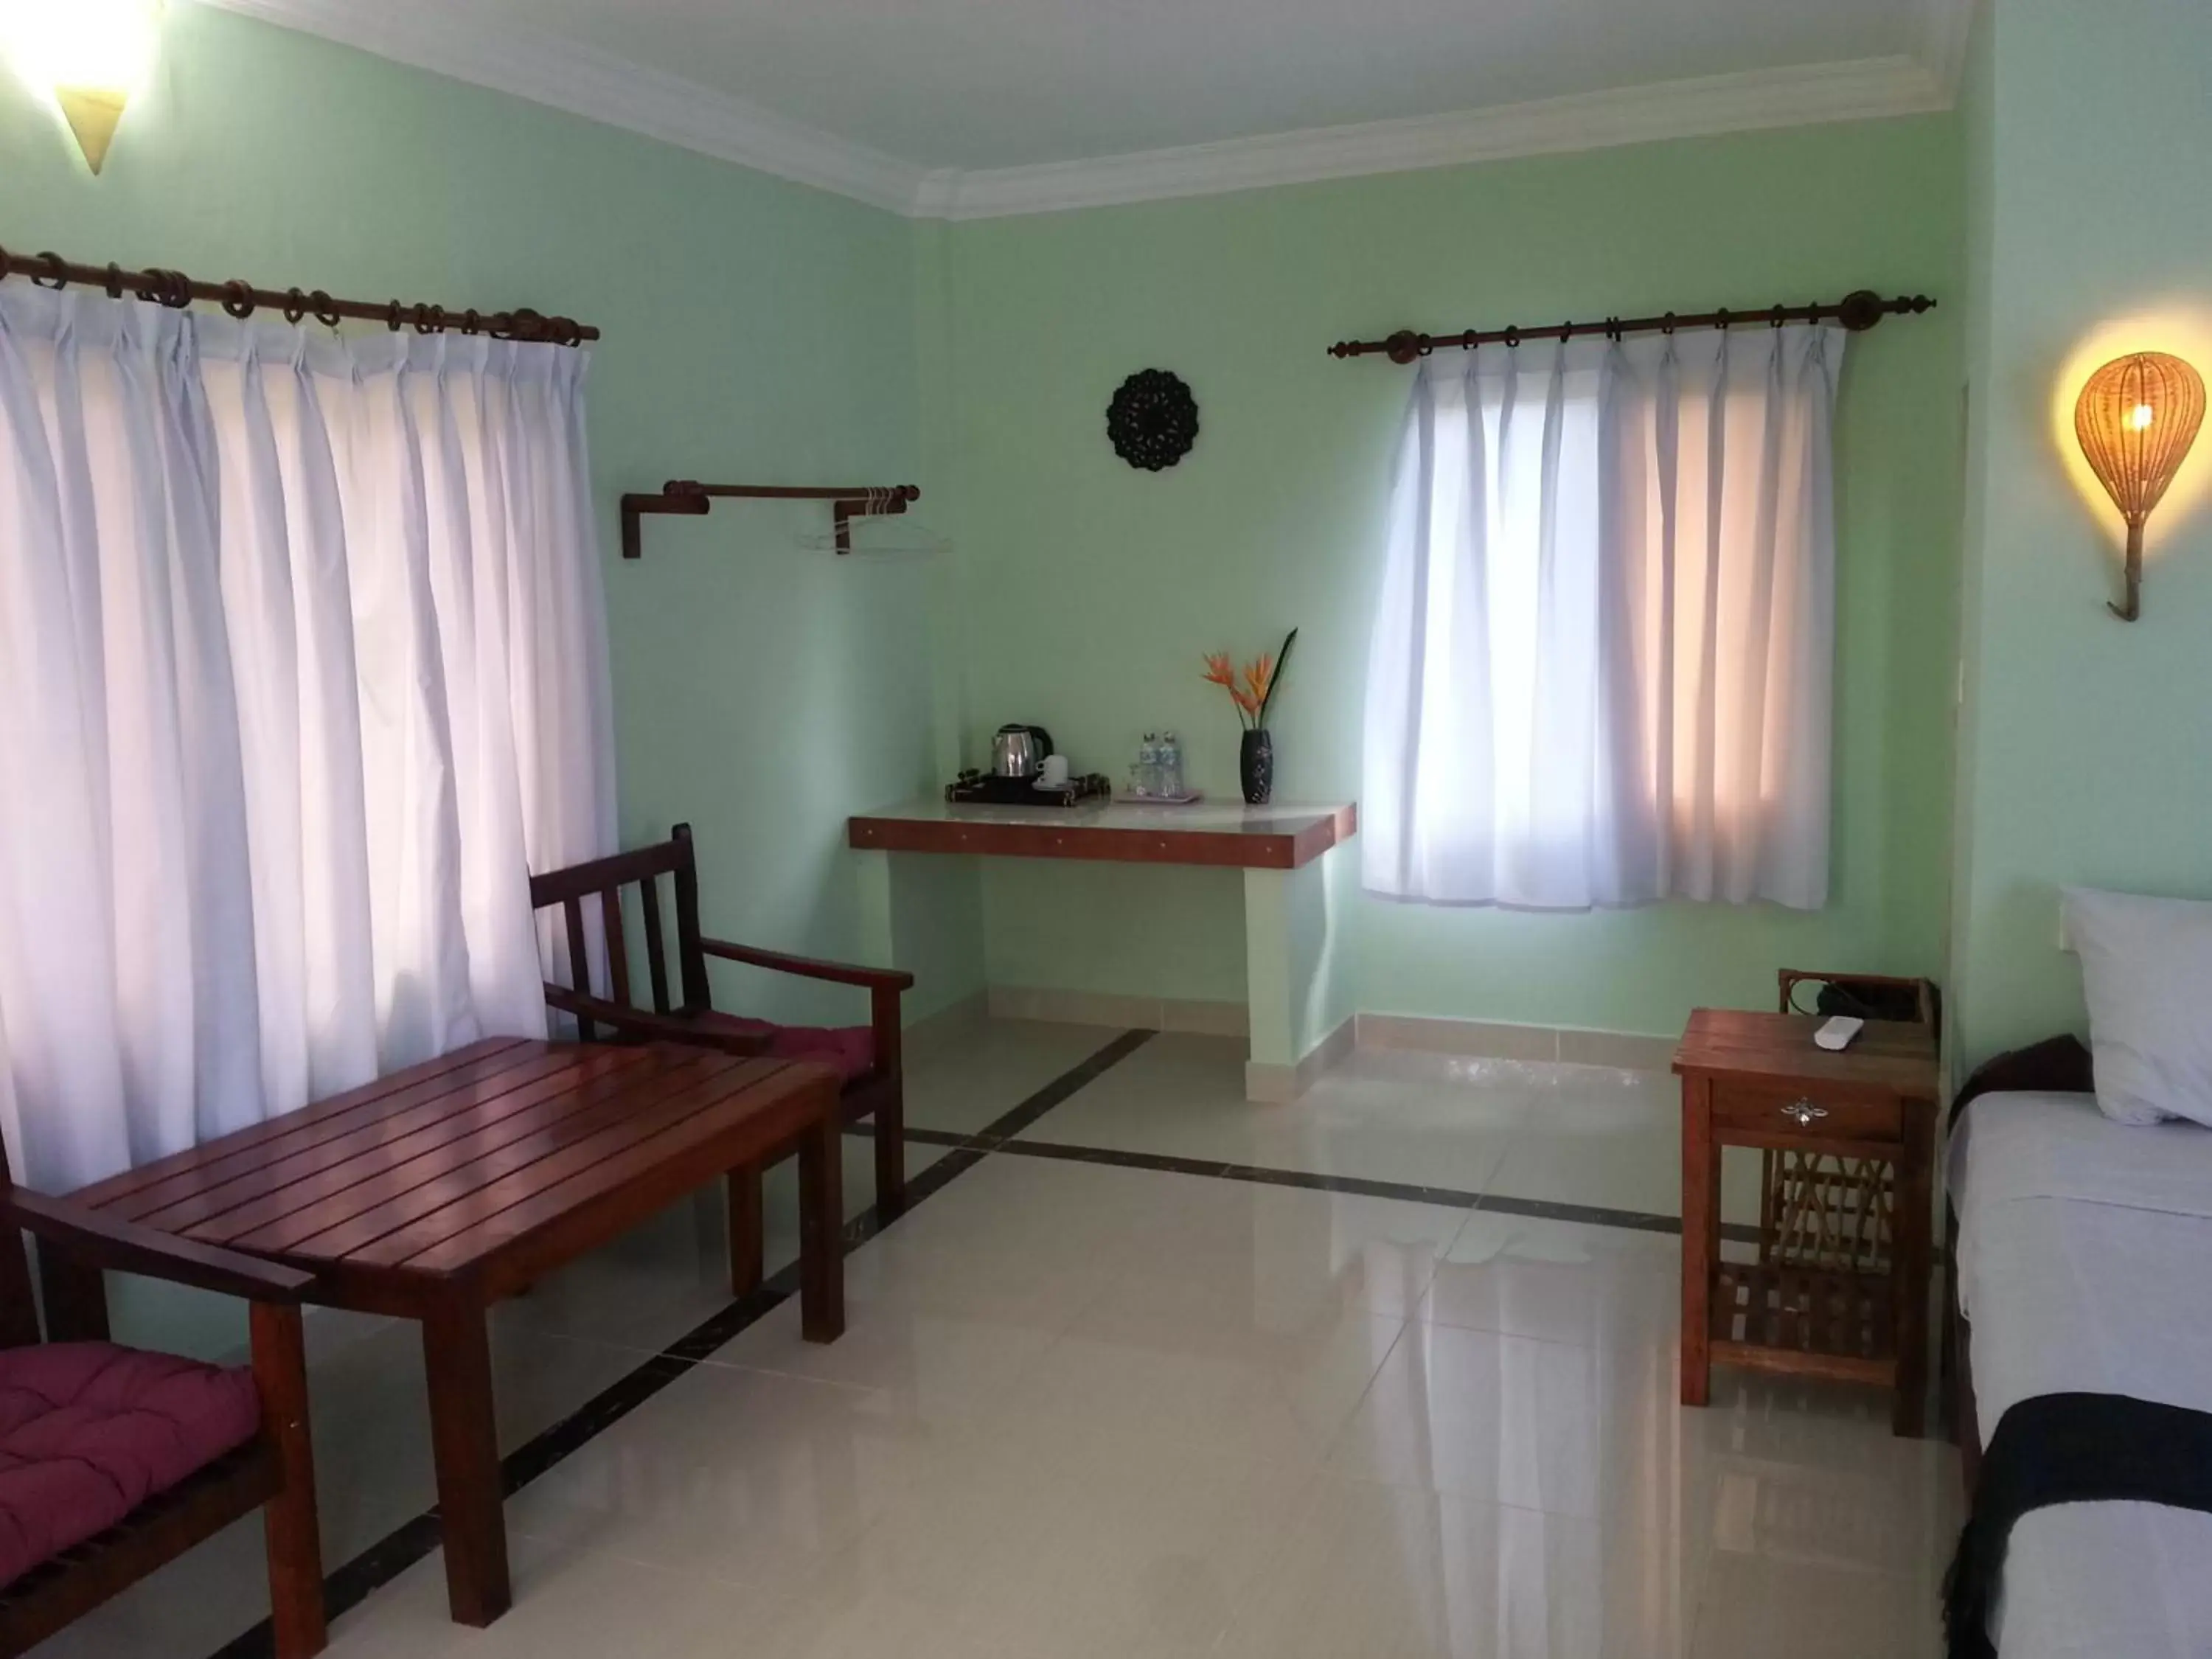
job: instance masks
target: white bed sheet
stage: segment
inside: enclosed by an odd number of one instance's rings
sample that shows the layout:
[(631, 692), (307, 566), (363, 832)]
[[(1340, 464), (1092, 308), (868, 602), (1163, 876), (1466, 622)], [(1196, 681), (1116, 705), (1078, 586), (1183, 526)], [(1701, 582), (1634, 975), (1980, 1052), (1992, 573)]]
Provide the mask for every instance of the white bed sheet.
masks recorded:
[[(1972, 1105), (1952, 1149), (1950, 1181), (1960, 1212), (1959, 1295), (1972, 1325), (1972, 1362), (1979, 1426), (1985, 1439), (2013, 1402), (2064, 1390), (2120, 1393), (2212, 1413), (2212, 1131), (2192, 1124), (2127, 1127), (2102, 1117), (2088, 1095), (1991, 1095)], [(2212, 1653), (2212, 1516), (2142, 1504), (2107, 1504), (2053, 1507), (2025, 1516), (2013, 1533), (1996, 1633), (2002, 1659), (2197, 1659)]]

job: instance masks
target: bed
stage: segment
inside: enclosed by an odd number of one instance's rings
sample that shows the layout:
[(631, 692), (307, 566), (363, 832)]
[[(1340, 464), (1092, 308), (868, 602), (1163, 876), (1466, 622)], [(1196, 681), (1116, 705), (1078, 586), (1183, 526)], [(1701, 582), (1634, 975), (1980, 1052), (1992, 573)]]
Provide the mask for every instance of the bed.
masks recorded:
[[(1981, 1095), (1961, 1116), (1952, 1142), (1948, 1176), (1957, 1218), (1957, 1285), (1972, 1416), (1984, 1440), (2010, 1406), (2032, 1397), (2075, 1391), (2117, 1394), (2212, 1413), (2212, 1130), (2185, 1123), (2131, 1127), (2106, 1120), (2087, 1093), (2001, 1092)], [(2095, 1503), (2045, 1508), (2024, 1516), (2013, 1530), (1991, 1631), (2002, 1659), (2133, 1659), (2212, 1654), (2212, 1515), (2136, 1503)]]

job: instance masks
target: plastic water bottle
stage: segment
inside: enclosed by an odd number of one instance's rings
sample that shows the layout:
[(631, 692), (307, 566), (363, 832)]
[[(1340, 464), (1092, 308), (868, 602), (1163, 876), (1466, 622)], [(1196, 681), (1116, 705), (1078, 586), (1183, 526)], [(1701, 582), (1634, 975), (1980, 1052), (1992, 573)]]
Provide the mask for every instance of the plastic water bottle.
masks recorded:
[(1147, 732), (1140, 746), (1135, 773), (1136, 789), (1141, 796), (1155, 796), (1160, 793), (1160, 754), (1157, 735)]
[(1158, 756), (1159, 785), (1158, 793), (1164, 797), (1176, 799), (1184, 795), (1183, 767), (1182, 755), (1178, 738), (1170, 730), (1163, 736)]

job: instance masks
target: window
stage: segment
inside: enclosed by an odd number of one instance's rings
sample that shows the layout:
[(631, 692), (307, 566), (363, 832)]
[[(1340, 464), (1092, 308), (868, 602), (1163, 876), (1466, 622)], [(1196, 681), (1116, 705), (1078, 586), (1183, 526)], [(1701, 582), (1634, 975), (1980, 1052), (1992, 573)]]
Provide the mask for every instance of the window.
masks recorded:
[(1803, 326), (1613, 341), (1546, 342), (1426, 361), (1408, 411), (1389, 523), (1389, 558), (1369, 666), (1363, 847), (1366, 886), (1383, 896), (1437, 903), (1583, 909), (1679, 896), (1820, 908), (1826, 896), (1833, 567), (1830, 416), (1844, 337), (1839, 329)]

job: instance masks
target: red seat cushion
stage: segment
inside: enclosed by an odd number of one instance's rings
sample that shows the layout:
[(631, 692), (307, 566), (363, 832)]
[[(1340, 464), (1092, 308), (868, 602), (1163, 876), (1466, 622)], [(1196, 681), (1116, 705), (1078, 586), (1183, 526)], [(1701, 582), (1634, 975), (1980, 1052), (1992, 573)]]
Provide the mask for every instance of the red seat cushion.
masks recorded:
[(776, 1058), (814, 1061), (828, 1065), (837, 1072), (842, 1083), (849, 1084), (868, 1074), (876, 1064), (873, 1030), (868, 1027), (830, 1028), (784, 1026), (762, 1020), (711, 1012), (698, 1018), (721, 1030), (769, 1039), (765, 1052)]
[(259, 1402), (252, 1374), (99, 1342), (0, 1350), (0, 1585), (122, 1521), (140, 1505), (254, 1437), (259, 1423)]

